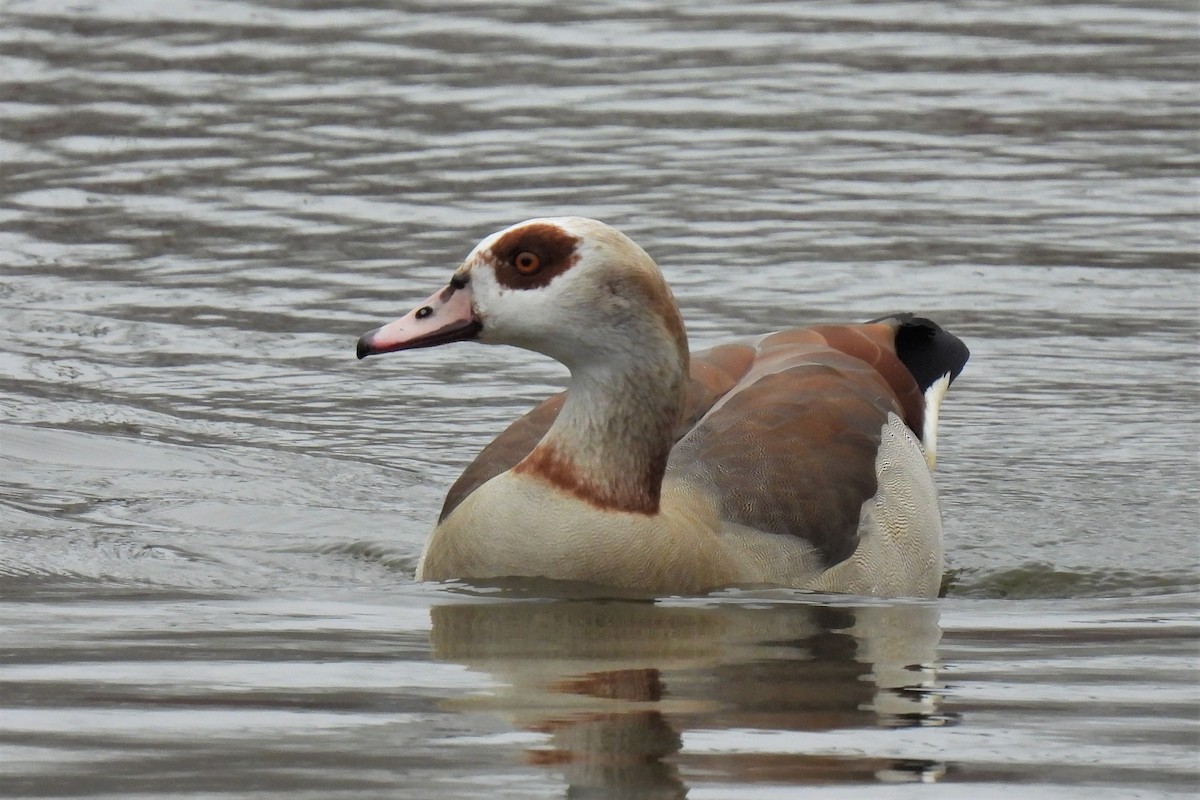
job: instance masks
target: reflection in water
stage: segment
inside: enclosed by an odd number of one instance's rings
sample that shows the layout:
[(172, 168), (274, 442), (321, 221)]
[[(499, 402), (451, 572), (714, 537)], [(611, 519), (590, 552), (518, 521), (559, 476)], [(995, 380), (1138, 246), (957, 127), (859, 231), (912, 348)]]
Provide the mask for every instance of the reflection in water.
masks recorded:
[[(528, 752), (530, 762), (557, 767), (574, 791), (605, 788), (607, 796), (684, 797), (690, 771), (734, 781), (804, 784), (834, 780), (935, 780), (945, 769), (940, 763), (880, 758), (844, 758), (805, 753), (791, 733), (942, 724), (934, 665), (940, 633), (936, 605), (914, 603), (853, 606), (786, 603), (720, 603), (703, 605), (594, 600), (517, 602), (510, 599), (495, 603), (439, 605), (432, 608), (434, 656), (487, 673), (501, 685), (464, 703), (469, 709), (499, 712), (521, 729), (547, 734), (546, 743)], [(772, 732), (778, 741), (770, 752), (735, 741), (756, 732)], [(689, 748), (693, 736), (702, 746)]]

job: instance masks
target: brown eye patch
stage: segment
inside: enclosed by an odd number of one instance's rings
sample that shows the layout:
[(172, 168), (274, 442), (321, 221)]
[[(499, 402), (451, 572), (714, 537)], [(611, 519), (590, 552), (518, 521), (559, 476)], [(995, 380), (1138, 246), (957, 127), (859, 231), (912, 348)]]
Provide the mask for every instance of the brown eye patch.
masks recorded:
[(497, 280), (503, 287), (511, 289), (534, 289), (546, 286), (556, 277), (574, 265), (578, 259), (577, 247), (579, 239), (556, 225), (549, 223), (535, 223), (510, 230), (503, 235), (491, 246), (491, 254), (494, 260)]

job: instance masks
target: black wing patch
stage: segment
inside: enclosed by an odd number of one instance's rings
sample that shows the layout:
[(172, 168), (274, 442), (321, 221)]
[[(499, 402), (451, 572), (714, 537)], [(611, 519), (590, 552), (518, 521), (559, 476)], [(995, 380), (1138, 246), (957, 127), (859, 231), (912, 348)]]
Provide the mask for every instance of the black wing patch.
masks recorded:
[(951, 382), (959, 375), (969, 358), (969, 349), (962, 341), (929, 319), (904, 313), (880, 318), (871, 322), (898, 321), (898, 325), (894, 341), (897, 355), (913, 376), (923, 394), (934, 383), (949, 373)]

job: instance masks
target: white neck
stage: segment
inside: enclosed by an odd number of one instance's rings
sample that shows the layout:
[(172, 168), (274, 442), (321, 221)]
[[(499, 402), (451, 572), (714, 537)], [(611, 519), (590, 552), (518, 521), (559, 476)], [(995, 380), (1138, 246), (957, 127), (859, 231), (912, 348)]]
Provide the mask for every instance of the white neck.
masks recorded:
[(657, 514), (662, 480), (682, 410), (688, 371), (686, 340), (678, 341), (659, 328), (632, 347), (610, 351), (607, 358), (574, 365), (569, 390), (561, 413), (540, 443), (513, 471), (536, 475), (594, 505), (610, 509), (646, 514)]

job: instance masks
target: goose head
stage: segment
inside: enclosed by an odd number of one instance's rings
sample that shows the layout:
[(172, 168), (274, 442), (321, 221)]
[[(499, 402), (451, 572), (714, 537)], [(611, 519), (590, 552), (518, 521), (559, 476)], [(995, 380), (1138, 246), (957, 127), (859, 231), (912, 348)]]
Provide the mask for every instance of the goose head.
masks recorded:
[(439, 345), (464, 340), (513, 345), (553, 357), (572, 370), (657, 354), (686, 368), (687, 348), (683, 324), (669, 288), (651, 257), (627, 236), (599, 221), (576, 217), (530, 219), (484, 238), (468, 255), (445, 286), (405, 316), (360, 337), (357, 357)]

